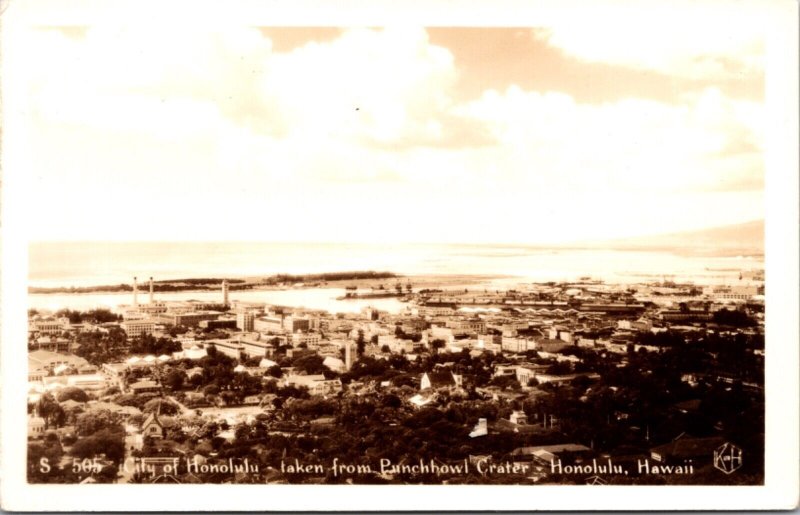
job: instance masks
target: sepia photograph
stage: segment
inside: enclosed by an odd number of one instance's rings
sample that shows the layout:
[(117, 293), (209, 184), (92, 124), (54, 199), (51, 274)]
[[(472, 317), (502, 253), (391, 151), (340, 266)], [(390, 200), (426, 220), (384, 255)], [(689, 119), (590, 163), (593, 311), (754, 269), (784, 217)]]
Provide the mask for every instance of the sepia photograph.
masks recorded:
[[(579, 2), (565, 8), (523, 6), (483, 20), (487, 4), (462, 17), (438, 4), (425, 16), (370, 16), (312, 9), (288, 18), (273, 3), (223, 12), (203, 3), (193, 15), (184, 1), (161, 10), (58, 7), (44, 0), (25, 7), (9, 4), (3, 20), (3, 453), (20, 457), (3, 461), (4, 504), (14, 497), (9, 482), (42, 495), (20, 509), (90, 509), (92, 492), (116, 509), (145, 509), (139, 491), (211, 494), (208, 484), (262, 498), (278, 492), (336, 492), (328, 505), (299, 500), (294, 509), (410, 509), (434, 506), (376, 499), (345, 505), (349, 492), (385, 492), (388, 500), (419, 487), (453, 509), (488, 508), (474, 487), (503, 486), (496, 508), (580, 508), (567, 492), (584, 492), (605, 508), (726, 507), (721, 498), (687, 506), (674, 498), (679, 486), (722, 487), (729, 502), (750, 492), (757, 507), (790, 507), (797, 499), (797, 435), (797, 166), (796, 140), (796, 78), (782, 84), (771, 72), (795, 45), (797, 6), (792, 2)], [(636, 485), (667, 504), (614, 499)], [(214, 509), (265, 509), (216, 497)], [(763, 20), (790, 20), (771, 34)], [(149, 509), (173, 509), (172, 500)]]

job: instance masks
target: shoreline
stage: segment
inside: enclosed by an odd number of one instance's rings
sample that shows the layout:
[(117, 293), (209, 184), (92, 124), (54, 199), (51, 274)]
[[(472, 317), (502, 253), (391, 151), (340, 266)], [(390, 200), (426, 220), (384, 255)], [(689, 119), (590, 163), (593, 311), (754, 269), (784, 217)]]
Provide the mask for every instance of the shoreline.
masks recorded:
[[(256, 283), (253, 277), (241, 278), (235, 278), (246, 282), (231, 284), (250, 284), (254, 286), (245, 288), (230, 287), (230, 293), (253, 291), (292, 291), (314, 289), (344, 289), (348, 287), (367, 288), (377, 288), (382, 284), (387, 293), (394, 292), (395, 284), (401, 284), (404, 288), (409, 282), (415, 290), (429, 288), (475, 285), (498, 279), (512, 279), (520, 276), (493, 274), (447, 274), (403, 275), (397, 274), (391, 277), (381, 278), (344, 279), (318, 281), (311, 284), (277, 286)], [(69, 287), (28, 287), (28, 295), (131, 295), (133, 290), (110, 289), (119, 285), (101, 285), (100, 286), (76, 287), (85, 291), (71, 291)], [(213, 287), (203, 288), (191, 287), (166, 290), (155, 290), (154, 294), (191, 293), (219, 292), (221, 286), (217, 285)], [(148, 293), (146, 281), (138, 292), (145, 295)], [(193, 279), (189, 278), (176, 281), (176, 283)], [(86, 288), (96, 288), (86, 292)], [(375, 289), (374, 293), (381, 290)]]

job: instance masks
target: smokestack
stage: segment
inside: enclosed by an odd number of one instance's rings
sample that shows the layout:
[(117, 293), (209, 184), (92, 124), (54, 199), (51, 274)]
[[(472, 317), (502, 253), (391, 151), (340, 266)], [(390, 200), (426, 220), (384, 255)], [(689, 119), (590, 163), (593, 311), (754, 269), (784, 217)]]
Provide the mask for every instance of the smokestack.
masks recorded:
[(153, 279), (154, 278), (150, 277), (149, 282), (149, 303), (152, 304), (154, 303), (154, 290)]
[(133, 304), (134, 308), (138, 308), (138, 290), (137, 279), (134, 275), (133, 282)]
[(345, 344), (345, 360), (346, 370), (350, 371), (352, 364), (352, 352), (351, 347), (352, 347), (351, 343), (348, 339)]
[(224, 306), (228, 306), (229, 304), (228, 289), (228, 284), (227, 280), (224, 279), (222, 283), (223, 303)]

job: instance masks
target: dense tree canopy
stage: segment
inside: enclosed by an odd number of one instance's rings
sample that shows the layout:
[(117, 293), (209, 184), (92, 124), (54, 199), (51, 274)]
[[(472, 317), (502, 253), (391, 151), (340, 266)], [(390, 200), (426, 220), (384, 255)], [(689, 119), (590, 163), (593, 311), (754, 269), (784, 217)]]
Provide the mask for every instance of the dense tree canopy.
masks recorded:
[(89, 397), (85, 391), (80, 388), (76, 387), (66, 387), (61, 389), (58, 393), (58, 402), (63, 402), (67, 400), (72, 400), (83, 403), (87, 402)]

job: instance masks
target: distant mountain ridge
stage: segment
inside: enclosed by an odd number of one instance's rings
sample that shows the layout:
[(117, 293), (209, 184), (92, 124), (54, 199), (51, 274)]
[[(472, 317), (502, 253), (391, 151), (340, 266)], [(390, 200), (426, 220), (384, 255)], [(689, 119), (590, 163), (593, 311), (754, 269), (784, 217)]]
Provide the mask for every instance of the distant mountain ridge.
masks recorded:
[(660, 249), (681, 250), (694, 253), (719, 253), (727, 255), (764, 255), (764, 219), (739, 224), (723, 226), (700, 230), (671, 233), (644, 237), (635, 237), (606, 241), (603, 245), (618, 249)]

